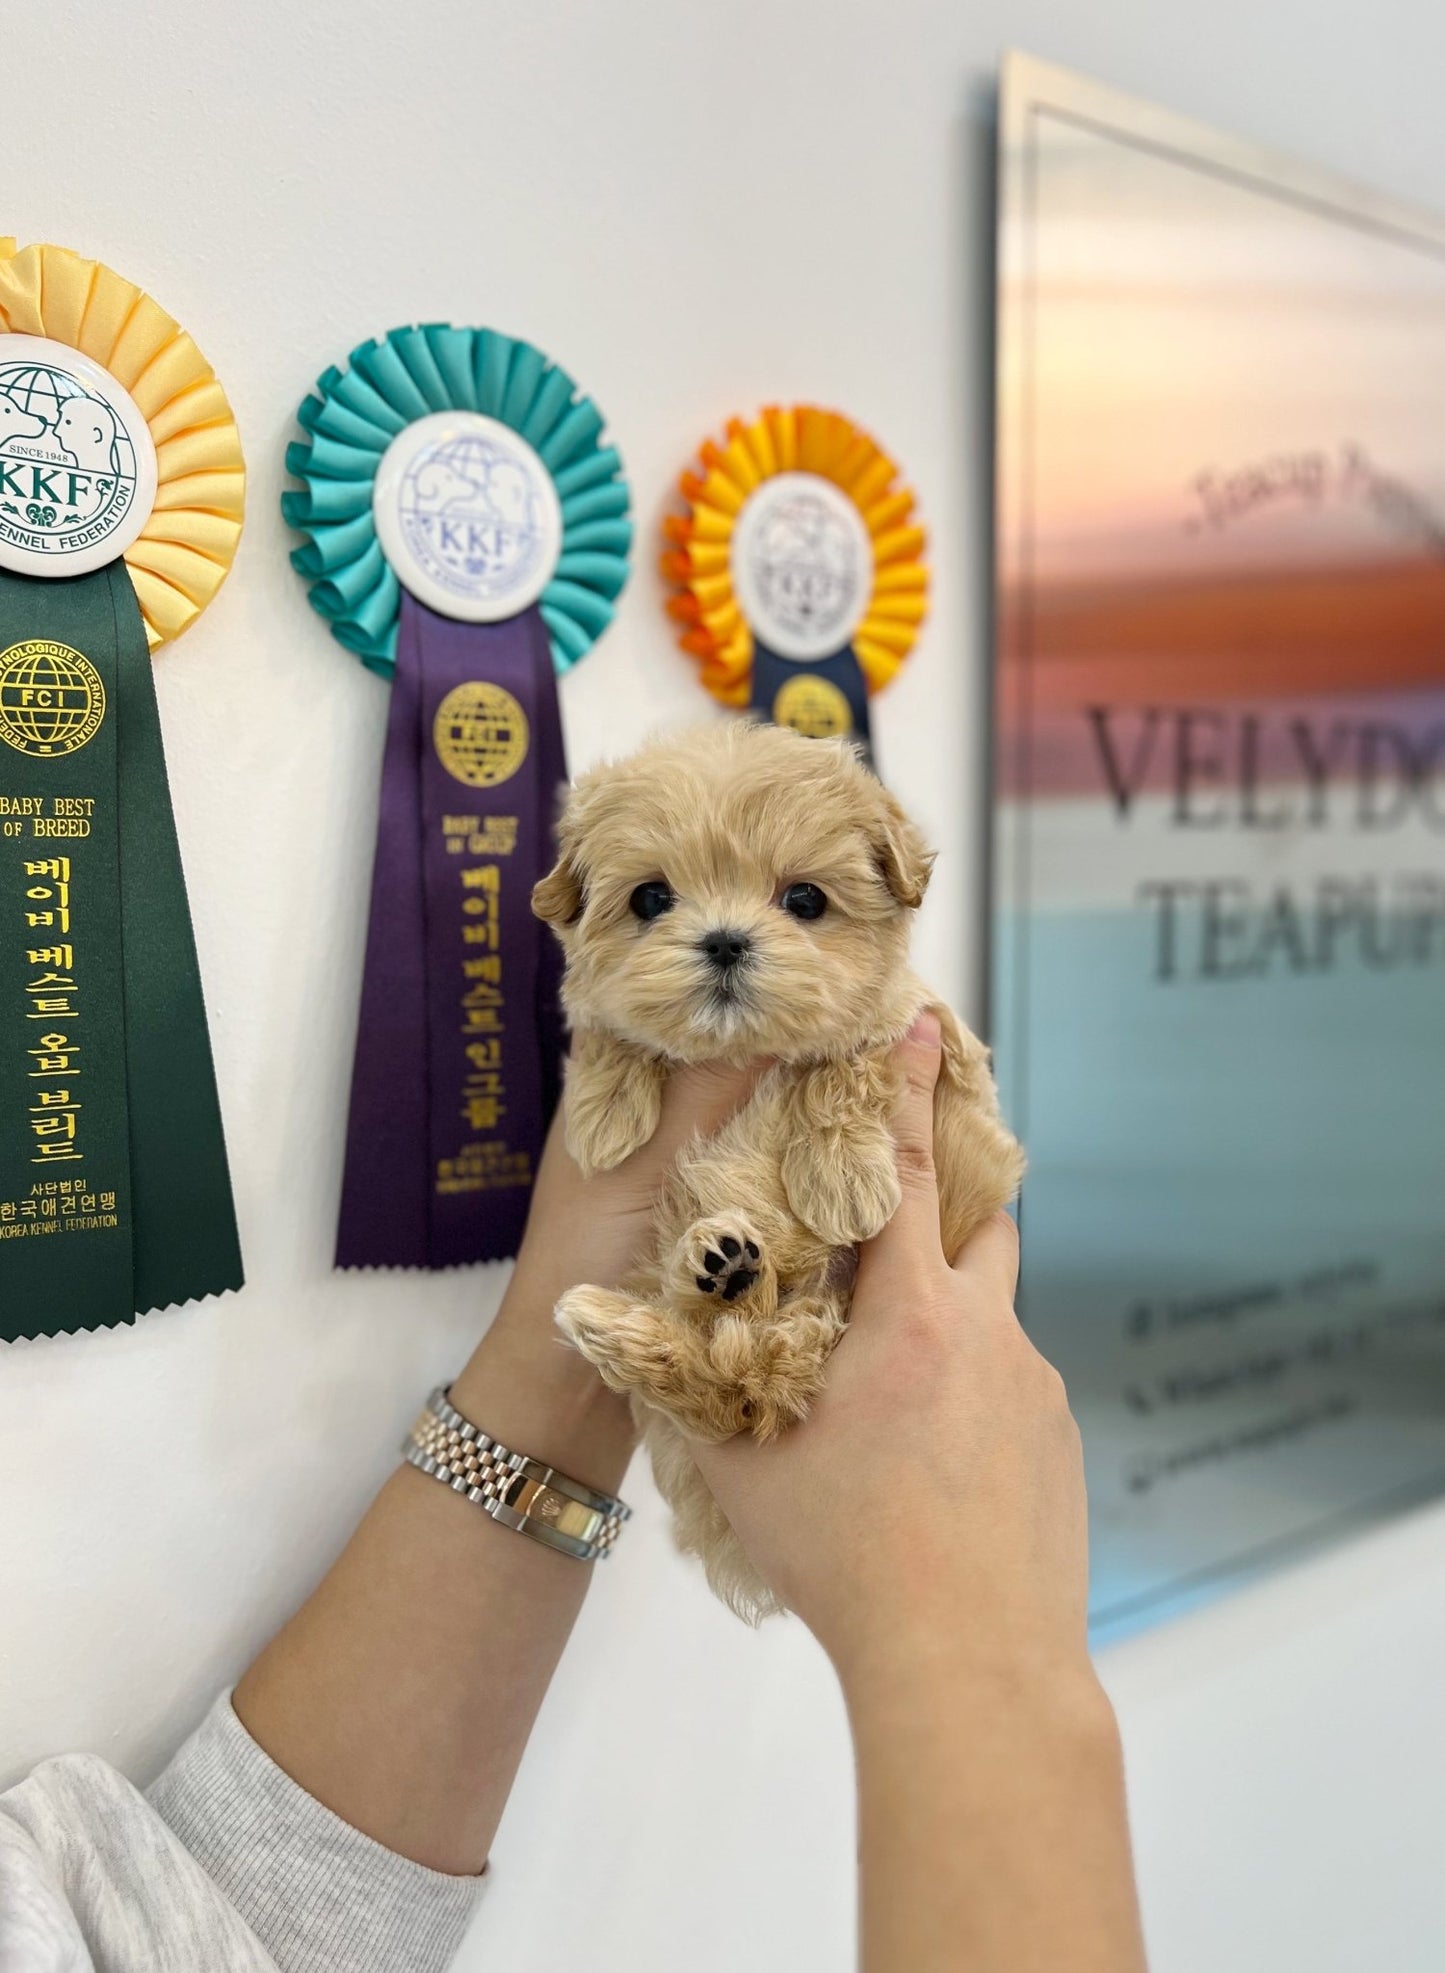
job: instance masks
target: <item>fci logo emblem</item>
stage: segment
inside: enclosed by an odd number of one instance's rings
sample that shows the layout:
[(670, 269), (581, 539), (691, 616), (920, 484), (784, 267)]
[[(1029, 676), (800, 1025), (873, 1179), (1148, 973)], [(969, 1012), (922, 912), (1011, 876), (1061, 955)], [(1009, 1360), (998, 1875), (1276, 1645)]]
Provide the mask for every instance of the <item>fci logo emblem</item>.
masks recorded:
[(472, 787), (491, 788), (509, 779), (525, 761), (530, 741), (529, 723), (521, 704), (505, 689), (485, 681), (471, 681), (453, 688), (442, 700), (433, 722), (433, 741), (438, 758), (450, 775)]
[(0, 653), (0, 740), (20, 753), (39, 758), (53, 758), (74, 753), (87, 744), (103, 723), (107, 704), (103, 680), (88, 659), (69, 645), (45, 639), (29, 639)]
[(115, 559), (135, 539), (149, 515), (156, 488), (155, 450), (145, 421), (129, 394), (106, 371), (79, 352), (41, 338), (0, 335), (0, 565), (28, 574), (63, 577), (81, 574)]

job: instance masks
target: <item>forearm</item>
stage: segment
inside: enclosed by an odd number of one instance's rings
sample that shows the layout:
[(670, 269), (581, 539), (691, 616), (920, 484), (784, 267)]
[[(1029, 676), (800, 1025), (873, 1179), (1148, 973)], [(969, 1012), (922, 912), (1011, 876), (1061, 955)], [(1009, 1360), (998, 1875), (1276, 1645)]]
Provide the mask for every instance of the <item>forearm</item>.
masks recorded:
[(1120, 1749), (1112, 1712), (1086, 1665), (1053, 1677), (971, 1676), (954, 1659), (936, 1673), (873, 1680), (849, 1694), (858, 1761), (863, 1973), (1026, 1973), (1143, 1973), (1144, 1957), (1134, 1891)]
[[(245, 1674), (235, 1692), (235, 1710), (248, 1731), (280, 1767), (327, 1807), (390, 1849), (442, 1872), (472, 1874), (484, 1864), (531, 1729), (594, 1569), (495, 1525), (472, 1504), (416, 1470), (402, 1467), (383, 1487), (337, 1562), (314, 1593)], [(517, 1289), (452, 1389), (452, 1403), (495, 1437), (602, 1491), (617, 1491), (632, 1449), (626, 1409), (557, 1338), (543, 1310), (519, 1305), (526, 1291)]]

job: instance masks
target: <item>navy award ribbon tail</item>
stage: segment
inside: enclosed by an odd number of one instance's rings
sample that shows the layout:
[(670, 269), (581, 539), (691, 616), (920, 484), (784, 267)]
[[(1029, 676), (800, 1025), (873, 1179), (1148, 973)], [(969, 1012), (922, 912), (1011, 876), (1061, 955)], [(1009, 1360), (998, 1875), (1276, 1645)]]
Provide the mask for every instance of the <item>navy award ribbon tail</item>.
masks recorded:
[(543, 870), (553, 808), (566, 769), (548, 631), (536, 606), (497, 623), (465, 623), (439, 614), (402, 591), (336, 1256), (340, 1267), (405, 1266), (440, 1268), (508, 1257), (517, 1250), (546, 1129), (560, 1088), (562, 1024), (552, 938), (530, 912), (531, 889)]
[(867, 682), (851, 644), (829, 656), (814, 660), (788, 660), (768, 649), (754, 633), (752, 653), (751, 707), (773, 722), (793, 728), (811, 737), (844, 737), (853, 739), (867, 765), (876, 771), (869, 723)]
[(90, 574), (55, 582), (0, 571), (0, 779), (0, 1339), (107, 1326), (143, 1312), (242, 1286), (242, 1269), (205, 1009), (169, 792), (146, 632), (128, 573), (119, 560)]

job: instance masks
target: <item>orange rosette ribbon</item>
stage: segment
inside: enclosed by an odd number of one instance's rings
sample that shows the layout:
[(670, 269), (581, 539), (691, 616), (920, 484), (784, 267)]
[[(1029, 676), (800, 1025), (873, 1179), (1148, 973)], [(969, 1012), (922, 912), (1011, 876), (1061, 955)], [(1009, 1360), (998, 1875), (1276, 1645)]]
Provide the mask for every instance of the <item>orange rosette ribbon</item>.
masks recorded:
[(895, 464), (868, 434), (836, 411), (803, 405), (766, 408), (752, 423), (731, 419), (721, 443), (704, 441), (698, 462), (680, 477), (683, 512), (667, 516), (661, 565), (681, 646), (698, 664), (703, 685), (722, 705), (752, 707), (778, 718), (780, 705), (798, 705), (805, 732), (849, 731), (839, 699), (851, 707), (851, 730), (866, 741), (866, 697), (886, 686), (910, 653), (927, 612), (929, 581), (925, 531), (915, 516), (915, 500)]

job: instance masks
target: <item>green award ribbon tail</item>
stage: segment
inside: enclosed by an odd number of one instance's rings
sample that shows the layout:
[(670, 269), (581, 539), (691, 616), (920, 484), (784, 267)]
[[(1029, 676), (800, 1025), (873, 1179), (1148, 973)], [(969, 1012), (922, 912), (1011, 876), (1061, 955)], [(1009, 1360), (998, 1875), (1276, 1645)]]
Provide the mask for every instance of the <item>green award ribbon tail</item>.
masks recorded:
[(93, 1328), (242, 1284), (241, 1262), (204, 1005), (167, 780), (150, 660), (138, 603), (122, 563), (82, 577), (51, 582), (0, 572), (0, 1339)]

